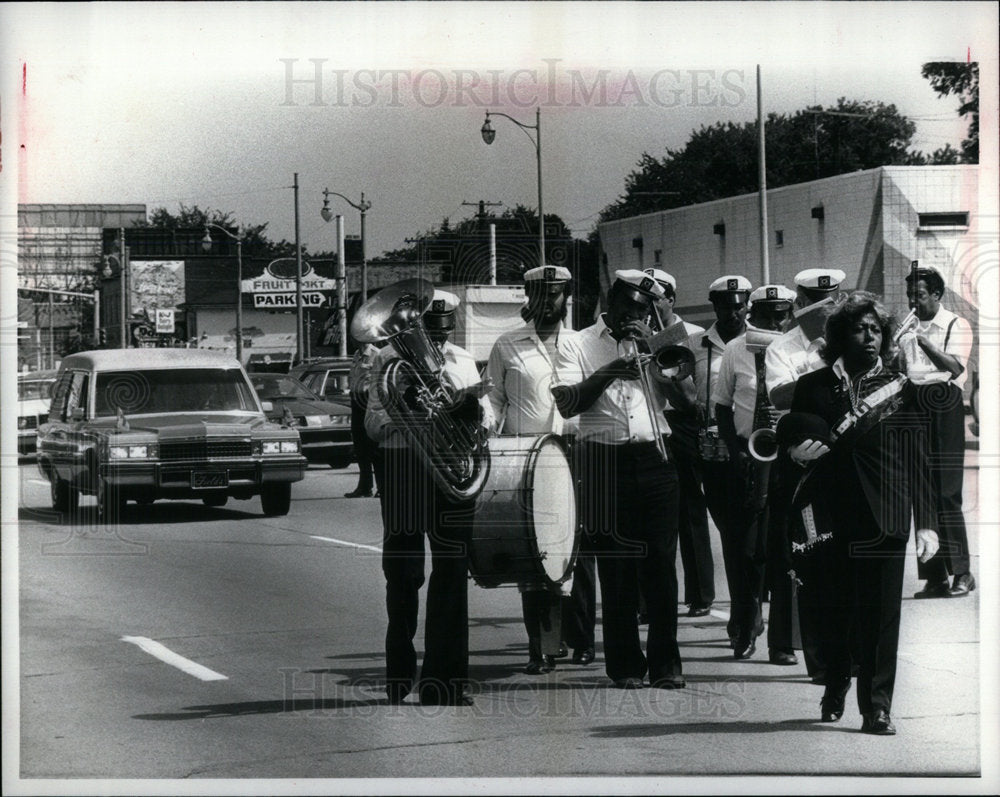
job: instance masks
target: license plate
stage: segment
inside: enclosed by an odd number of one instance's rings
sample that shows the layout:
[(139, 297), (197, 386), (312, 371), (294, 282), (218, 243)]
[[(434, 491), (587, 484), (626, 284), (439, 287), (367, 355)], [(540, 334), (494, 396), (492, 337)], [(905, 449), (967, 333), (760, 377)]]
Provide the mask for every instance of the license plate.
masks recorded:
[(192, 487), (196, 489), (201, 488), (215, 488), (228, 486), (228, 474), (225, 472), (212, 471), (206, 472), (200, 472), (196, 471), (192, 473)]

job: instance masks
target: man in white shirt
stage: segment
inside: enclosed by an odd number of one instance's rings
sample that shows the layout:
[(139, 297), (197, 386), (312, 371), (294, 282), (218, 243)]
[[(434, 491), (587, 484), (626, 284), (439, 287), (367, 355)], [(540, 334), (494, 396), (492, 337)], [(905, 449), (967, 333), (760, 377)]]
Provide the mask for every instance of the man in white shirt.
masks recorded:
[[(730, 560), (736, 564), (734, 578), (735, 593), (731, 595), (731, 615), (735, 617), (740, 631), (734, 650), (736, 659), (749, 659), (756, 649), (756, 636), (753, 632), (760, 614), (764, 582), (764, 564), (767, 533), (767, 513), (764, 507), (755, 505), (755, 489), (769, 489), (769, 484), (755, 485), (751, 479), (770, 479), (770, 466), (765, 469), (749, 455), (748, 442), (754, 430), (757, 412), (759, 376), (764, 370), (764, 351), (754, 351), (748, 344), (748, 331), (726, 344), (712, 396), (718, 420), (719, 431), (726, 443), (733, 468), (732, 483), (742, 491), (730, 498), (735, 510), (731, 522), (724, 532), (723, 544)], [(779, 334), (789, 325), (795, 293), (782, 285), (765, 285), (752, 292), (749, 299), (748, 330), (759, 330)], [(796, 664), (789, 632), (783, 640), (771, 639), (769, 630), (769, 660), (777, 664)], [(791, 625), (790, 603), (775, 599), (786, 591), (776, 588), (772, 593), (770, 627), (782, 622)], [(782, 571), (786, 585), (790, 588), (787, 575)], [(761, 382), (760, 389), (767, 390)]]
[[(915, 598), (957, 597), (966, 596), (976, 585), (970, 566), (968, 539), (962, 506), (965, 440), (963, 388), (967, 376), (966, 366), (973, 343), (972, 328), (966, 320), (942, 307), (940, 303), (945, 290), (943, 276), (933, 267), (919, 267), (907, 277), (907, 295), (911, 309), (916, 311), (917, 325), (900, 339), (900, 363), (910, 380), (917, 385), (920, 402), (930, 415), (930, 447), (932, 483), (937, 496), (939, 552), (926, 563), (918, 562), (918, 577), (926, 582)], [(952, 584), (948, 583), (949, 572), (954, 576)]]
[[(691, 401), (693, 396), (685, 396), (672, 390), (665, 392), (669, 401), (666, 416), (671, 429), (669, 444), (679, 481), (678, 539), (684, 576), (684, 603), (688, 606), (687, 617), (703, 617), (708, 615), (715, 599), (714, 568), (708, 522), (708, 514), (702, 484), (702, 471), (698, 453), (698, 425)], [(644, 269), (645, 273), (654, 277), (664, 290), (664, 297), (656, 302), (655, 309), (661, 328), (668, 329), (681, 325), (687, 338), (705, 333), (704, 328), (684, 321), (674, 311), (677, 293), (676, 279), (670, 274), (659, 269)]]
[[(566, 418), (578, 417), (581, 497), (584, 530), (596, 550), (601, 592), (606, 672), (619, 689), (640, 689), (648, 671), (651, 686), (668, 689), (685, 687), (677, 638), (677, 581), (675, 567), (677, 536), (677, 475), (671, 463), (662, 456), (668, 452), (661, 436), (670, 431), (662, 414), (667, 401), (653, 390), (647, 398), (642, 391), (634, 338), (650, 337), (648, 322), (652, 301), (664, 293), (656, 280), (639, 270), (618, 270), (608, 294), (608, 309), (596, 323), (574, 335), (558, 353), (555, 395), (560, 413)], [(645, 656), (640, 641), (637, 612), (639, 583), (646, 595), (649, 623)]]
[[(841, 269), (810, 268), (798, 272), (794, 277), (796, 296), (793, 311), (797, 317), (792, 326), (767, 348), (765, 356), (765, 381), (771, 403), (777, 410), (784, 412), (790, 409), (796, 381), (802, 376), (827, 366), (819, 354), (825, 343), (822, 335), (823, 323), (847, 275)], [(786, 457), (779, 457), (773, 469), (777, 473), (769, 497), (769, 552), (784, 554), (787, 566), (781, 566), (781, 574), (790, 568), (791, 545), (787, 532), (787, 520), (794, 488), (799, 476), (799, 469)], [(825, 678), (825, 668), (819, 653), (820, 614), (818, 607), (800, 592), (798, 600), (801, 643), (807, 671), (814, 680), (821, 683)], [(778, 639), (772, 640), (772, 631), (777, 635), (782, 628), (787, 628), (791, 637), (791, 620), (775, 622), (773, 605), (769, 633), (769, 646), (788, 647)]]
[[(384, 529), (382, 566), (386, 581), (387, 630), (386, 635), (387, 695), (391, 703), (400, 703), (414, 687), (417, 678), (414, 639), (418, 623), (419, 590), (424, 581), (425, 534), (430, 544), (432, 563), (426, 606), (424, 660), (419, 682), (419, 697), (422, 705), (471, 705), (473, 699), (464, 693), (468, 675), (467, 556), (475, 499), (455, 503), (436, 486), (425, 460), (411, 447), (407, 431), (394, 421), (381, 402), (375, 380), (371, 381), (365, 429), (380, 446), (385, 464), (381, 498)], [(425, 311), (419, 321), (444, 357), (444, 370), (455, 389), (467, 392), (455, 410), (467, 422), (476, 415), (483, 439), (493, 424), (492, 406), (486, 396), (480, 396), (481, 383), (474, 359), (469, 353), (446, 340), (453, 328), (457, 297), (444, 291), (435, 291), (429, 307), (414, 305), (413, 312)], [(372, 371), (379, 374), (386, 363), (400, 356), (391, 343), (377, 352)], [(413, 396), (402, 395), (399, 400), (413, 402)], [(406, 297), (407, 301), (421, 302), (420, 297)]]
[[(571, 277), (570, 270), (561, 266), (539, 266), (524, 273), (527, 304), (522, 310), (525, 326), (500, 335), (492, 348), (485, 373), (492, 390), (488, 395), (498, 422), (498, 434), (532, 436), (548, 433), (562, 434), (565, 421), (557, 409), (551, 392), (557, 355), (561, 345), (571, 333), (563, 326), (567, 311), (566, 293)], [(588, 664), (594, 660), (594, 630), (596, 621), (595, 570), (593, 556), (581, 551), (573, 577), (564, 587), (566, 594), (561, 617), (559, 595), (540, 586), (520, 585), (524, 621), (529, 640), (529, 661), (525, 668), (527, 674), (547, 673), (555, 667), (554, 657), (562, 652), (558, 646), (546, 648), (544, 643), (552, 638), (558, 644), (560, 625), (564, 631), (562, 637), (574, 650), (574, 663)]]

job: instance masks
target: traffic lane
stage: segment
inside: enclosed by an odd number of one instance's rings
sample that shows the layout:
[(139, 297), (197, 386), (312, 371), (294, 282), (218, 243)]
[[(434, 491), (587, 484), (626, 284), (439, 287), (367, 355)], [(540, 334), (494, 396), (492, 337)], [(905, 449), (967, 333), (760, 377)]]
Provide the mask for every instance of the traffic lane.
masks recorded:
[[(109, 533), (95, 525), (72, 528), (28, 521), (21, 523), (23, 727), (26, 731), (25, 762), (32, 774), (56, 776), (67, 773), (184, 776), (188, 764), (207, 765), (204, 751), (236, 746), (228, 757), (242, 757), (240, 737), (190, 739), (175, 723), (142, 720), (137, 715), (177, 714), (182, 706), (263, 704), (262, 714), (283, 703), (287, 670), (324, 669), (326, 656), (342, 651), (346, 639), (369, 639), (372, 627), (382, 623), (380, 565), (376, 555), (312, 540), (308, 532), (326, 530), (330, 513), (315, 506), (313, 518), (301, 513), (295, 502), (288, 518), (268, 519), (229, 509), (212, 509), (185, 502), (164, 502), (140, 509), (129, 505), (122, 526)], [(204, 684), (121, 641), (122, 636), (141, 636), (159, 641), (184, 656), (229, 676), (229, 682)], [(325, 492), (328, 469), (317, 475), (317, 492)], [(40, 510), (28, 489), (26, 510)], [(342, 508), (341, 517), (365, 514), (359, 509)], [(252, 755), (266, 754), (272, 743), (267, 740)], [(366, 600), (367, 589), (377, 589), (379, 600)]]

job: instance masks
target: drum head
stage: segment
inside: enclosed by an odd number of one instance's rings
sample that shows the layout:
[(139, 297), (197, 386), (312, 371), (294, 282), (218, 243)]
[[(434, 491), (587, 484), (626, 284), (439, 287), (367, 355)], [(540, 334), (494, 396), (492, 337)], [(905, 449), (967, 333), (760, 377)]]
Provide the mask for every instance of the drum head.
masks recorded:
[(532, 514), (536, 541), (545, 575), (553, 582), (559, 582), (569, 576), (576, 552), (576, 504), (573, 479), (567, 458), (561, 445), (553, 437), (543, 441), (539, 448), (530, 472), (524, 477), (530, 481), (526, 486), (530, 488)]

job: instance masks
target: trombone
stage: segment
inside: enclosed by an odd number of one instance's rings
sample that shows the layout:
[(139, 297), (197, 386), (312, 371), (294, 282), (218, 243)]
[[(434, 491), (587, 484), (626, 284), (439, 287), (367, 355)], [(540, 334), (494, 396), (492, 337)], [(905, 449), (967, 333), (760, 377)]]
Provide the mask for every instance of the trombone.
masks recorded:
[(638, 366), (640, 386), (653, 429), (657, 450), (663, 462), (669, 462), (667, 450), (664, 441), (664, 435), (660, 421), (660, 412), (653, 392), (654, 388), (647, 366), (651, 358), (650, 355), (644, 355), (639, 352), (637, 338), (633, 337), (624, 338), (622, 342), (626, 344), (626, 358), (633, 361)]

